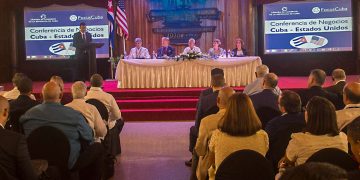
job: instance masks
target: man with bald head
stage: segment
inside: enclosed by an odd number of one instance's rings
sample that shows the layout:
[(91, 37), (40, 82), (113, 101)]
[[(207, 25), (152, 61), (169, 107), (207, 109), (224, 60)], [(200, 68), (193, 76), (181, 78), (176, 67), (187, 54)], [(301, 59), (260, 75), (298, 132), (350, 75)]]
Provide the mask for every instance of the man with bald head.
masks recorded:
[(279, 110), (278, 107), (278, 95), (275, 90), (276, 86), (277, 88), (278, 81), (278, 77), (276, 74), (272, 73), (269, 73), (265, 75), (263, 79), (263, 90), (260, 92), (250, 96), (251, 99), (253, 103), (255, 109), (259, 109), (261, 107), (269, 107), (275, 110)]
[(345, 108), (336, 112), (337, 114), (338, 129), (346, 133), (347, 125), (350, 124), (356, 117), (360, 116), (360, 83), (356, 82), (353, 82), (346, 84), (343, 90), (343, 101), (345, 105)]
[[(212, 114), (205, 117), (201, 120), (198, 137), (196, 141), (195, 150), (196, 153), (193, 153), (192, 172), (193, 177), (195, 174), (195, 171), (198, 179), (205, 179), (207, 174), (207, 170), (211, 167), (205, 166), (205, 162), (209, 161), (208, 156), (206, 155), (208, 147), (208, 143), (211, 137), (212, 132), (217, 129), (219, 121), (221, 120), (225, 113), (229, 98), (236, 92), (230, 87), (225, 87), (220, 89), (218, 94), (217, 101), (217, 105), (219, 110), (216, 114)], [(199, 163), (197, 163), (196, 159), (199, 159)]]
[[(48, 82), (43, 86), (42, 93), (44, 101), (43, 103), (34, 107), (29, 110), (19, 119), (23, 126), (26, 137), (34, 130), (43, 126), (51, 126), (60, 129), (68, 139), (70, 146), (70, 154), (68, 164), (69, 169), (78, 169), (81, 174), (82, 169), (86, 169), (95, 166), (95, 163), (99, 163), (97, 159), (102, 157), (103, 150), (101, 148), (101, 144), (97, 143), (93, 143), (93, 131), (87, 123), (82, 114), (72, 109), (72, 108), (61, 105), (62, 92), (59, 85), (54, 82)], [(99, 172), (93, 171), (87, 172), (92, 175), (97, 179), (101, 179), (101, 170), (97, 171)], [(81, 147), (80, 140), (85, 141), (90, 145), (80, 153)]]
[(6, 98), (0, 95), (0, 166), (4, 168), (11, 179), (19, 179), (24, 180), (26, 179), (33, 180), (37, 179), (33, 168), (31, 162), (25, 138), (20, 134), (10, 131), (4, 129), (6, 123), (8, 118), (9, 112), (9, 104)]

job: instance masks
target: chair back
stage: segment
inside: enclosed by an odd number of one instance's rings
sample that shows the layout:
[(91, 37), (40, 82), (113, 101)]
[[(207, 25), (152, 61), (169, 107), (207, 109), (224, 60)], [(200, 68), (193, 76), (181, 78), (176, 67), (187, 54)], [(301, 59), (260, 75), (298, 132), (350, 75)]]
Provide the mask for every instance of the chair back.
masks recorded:
[(274, 180), (274, 174), (272, 166), (270, 162), (263, 156), (259, 153), (255, 151), (251, 150), (240, 150), (231, 154), (226, 158), (224, 160), (220, 165), (216, 173), (215, 180), (236, 180), (241, 179), (262, 180)]
[(269, 121), (274, 118), (281, 115), (281, 112), (278, 110), (272, 109), (274, 108), (266, 107), (261, 107), (257, 109), (256, 108), (256, 112), (262, 124), (263, 129), (264, 129)]
[(88, 103), (95, 106), (99, 112), (103, 120), (108, 121), (109, 116), (108, 111), (105, 105), (100, 101), (96, 99), (89, 99), (85, 101), (87, 102), (85, 103)]
[(320, 150), (313, 154), (306, 162), (323, 162), (335, 165), (347, 171), (353, 171), (358, 169), (358, 166), (356, 162), (352, 159), (350, 155), (343, 151), (339, 149), (335, 148), (327, 148)]
[(62, 175), (68, 174), (68, 163), (70, 152), (70, 146), (69, 142), (67, 138), (62, 131), (54, 127), (48, 126), (43, 126), (38, 128), (31, 132), (27, 139), (28, 147), (31, 159), (43, 159), (48, 161), (49, 166), (54, 166), (58, 167)]

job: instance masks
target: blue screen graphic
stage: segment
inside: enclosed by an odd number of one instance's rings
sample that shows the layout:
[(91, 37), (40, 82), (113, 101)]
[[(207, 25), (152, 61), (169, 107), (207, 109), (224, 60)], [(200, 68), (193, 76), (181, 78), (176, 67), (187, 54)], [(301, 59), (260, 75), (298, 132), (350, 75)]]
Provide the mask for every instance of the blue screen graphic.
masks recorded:
[(86, 23), (88, 32), (92, 34), (93, 42), (104, 43), (104, 46), (98, 49), (96, 53), (97, 58), (105, 58), (109, 57), (109, 41), (107, 13), (106, 9), (90, 7), (68, 7), (60, 6), (56, 8), (49, 8), (33, 9), (25, 8), (24, 13), (25, 35), (26, 57), (27, 60), (62, 59), (70, 59), (74, 57), (75, 53), (75, 47), (72, 46), (72, 42), (74, 33), (79, 32), (79, 24), (82, 22)]
[(353, 51), (353, 42), (352, 38), (353, 34), (353, 24), (351, 0), (336, 0), (332, 1), (300, 2), (275, 3), (264, 5), (264, 54), (288, 53), (309, 52), (320, 52)]

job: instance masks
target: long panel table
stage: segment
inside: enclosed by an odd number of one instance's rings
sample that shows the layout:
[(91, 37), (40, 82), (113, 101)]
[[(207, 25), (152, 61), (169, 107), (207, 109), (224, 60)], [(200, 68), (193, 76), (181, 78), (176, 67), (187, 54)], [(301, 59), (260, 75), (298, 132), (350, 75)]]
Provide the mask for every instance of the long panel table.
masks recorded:
[(256, 67), (262, 64), (260, 57), (254, 56), (247, 56), (249, 57), (226, 58), (214, 60), (204, 60), (200, 59), (192, 60), (180, 61), (161, 59), (121, 59), (117, 66), (115, 78), (118, 80), (118, 88), (161, 88), (184, 87), (209, 87), (211, 84), (211, 69), (216, 68), (222, 68), (224, 71), (226, 84), (230, 86), (244, 86), (256, 79), (255, 74)]

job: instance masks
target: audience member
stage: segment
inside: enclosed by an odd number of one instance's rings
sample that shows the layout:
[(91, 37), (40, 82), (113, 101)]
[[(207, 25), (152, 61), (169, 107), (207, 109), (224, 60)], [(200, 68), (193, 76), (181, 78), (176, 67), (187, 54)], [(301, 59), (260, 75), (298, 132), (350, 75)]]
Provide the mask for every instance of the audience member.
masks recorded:
[(10, 131), (4, 129), (6, 123), (8, 118), (9, 112), (9, 104), (6, 98), (0, 96), (0, 167), (4, 169), (9, 177), (7, 178), (11, 179), (32, 180), (37, 179), (33, 168), (31, 162), (25, 138), (21, 135), (17, 133)]
[[(219, 111), (215, 114), (210, 115), (203, 118), (201, 122), (199, 130), (199, 134), (196, 142), (195, 149), (193, 156), (193, 163), (192, 165), (193, 175), (196, 174), (198, 180), (205, 179), (207, 175), (207, 170), (211, 167), (207, 165), (209, 160), (208, 151), (208, 143), (211, 137), (212, 132), (217, 129), (218, 123), (223, 117), (226, 111), (226, 107), (229, 99), (235, 92), (232, 88), (228, 87), (220, 89), (217, 99), (217, 106), (219, 107)], [(196, 159), (200, 159), (197, 163)]]
[(350, 83), (349, 83), (344, 87), (343, 91), (343, 101), (345, 105), (346, 105), (344, 109), (340, 110), (337, 111), (337, 122), (338, 126), (341, 131), (346, 132), (346, 126), (350, 123), (357, 117), (360, 116), (360, 83), (354, 82)]
[(85, 97), (86, 100), (91, 99), (96, 99), (102, 102), (108, 110), (109, 118), (107, 121), (108, 133), (107, 131), (106, 139), (110, 141), (111, 142), (109, 143), (114, 145), (110, 147), (110, 150), (111, 154), (116, 155), (120, 153), (121, 153), (120, 141), (119, 134), (121, 131), (124, 125), (124, 120), (122, 119), (121, 112), (114, 97), (110, 94), (102, 90), (103, 79), (101, 75), (97, 74), (93, 74), (90, 80), (91, 86), (91, 87), (86, 96)]
[(279, 110), (278, 103), (278, 94), (275, 93), (275, 89), (278, 83), (278, 77), (276, 74), (272, 73), (269, 73), (265, 75), (263, 79), (263, 89), (261, 92), (251, 95), (250, 97), (254, 106), (254, 107), (256, 110), (262, 107), (267, 107), (271, 108), (275, 110)]
[[(63, 132), (68, 139), (70, 144), (69, 169), (74, 169), (82, 171), (88, 169), (93, 169), (86, 174), (93, 179), (101, 179), (104, 149), (100, 143), (93, 143), (93, 133), (91, 128), (86, 122), (85, 118), (78, 112), (68, 107), (61, 105), (60, 102), (62, 95), (59, 85), (54, 82), (47, 82), (42, 89), (42, 94), (44, 101), (44, 103), (34, 107), (28, 111), (21, 117), (20, 121), (23, 125), (25, 135), (28, 136), (34, 130), (43, 126), (51, 126), (57, 128)], [(85, 149), (81, 149), (81, 141), (85, 141), (88, 145)]]
[(19, 118), (27, 111), (31, 108), (39, 104), (38, 102), (32, 99), (31, 100), (32, 86), (32, 82), (30, 78), (24, 77), (19, 80), (18, 85), (17, 87), (20, 93), (20, 94), (17, 99), (11, 101), (10, 104), (10, 119), (6, 126), (8, 128), (6, 129), (14, 130), (14, 131), (22, 133), (22, 129), (19, 123)]
[[(22, 73), (15, 73), (12, 79), (12, 82), (14, 87), (13, 89), (9, 91), (4, 93), (3, 95), (6, 99), (11, 100), (17, 99), (20, 94), (19, 89), (18, 91), (18, 86), (21, 79), (26, 77), (26, 75)], [(35, 96), (32, 93), (30, 96), (31, 99), (36, 100)]]
[(333, 103), (337, 109), (339, 109), (338, 98), (336, 94), (325, 91), (322, 87), (325, 82), (326, 78), (326, 74), (323, 70), (319, 69), (316, 69), (312, 70), (308, 78), (308, 89), (304, 90), (300, 95), (301, 95), (301, 100), (303, 104), (304, 107), (312, 97), (317, 96), (323, 97), (327, 99)]
[(350, 143), (352, 155), (353, 155), (355, 160), (358, 162), (359, 166), (359, 170), (352, 172), (349, 173), (349, 179), (360, 179), (360, 116), (359, 116), (351, 122), (348, 126), (347, 130), (347, 134), (348, 142)]
[(64, 83), (63, 79), (59, 76), (52, 76), (49, 81), (51, 82), (55, 82), (60, 88), (61, 92), (65, 91), (64, 90)]
[(338, 95), (342, 95), (343, 93), (343, 89), (346, 84), (346, 75), (344, 70), (342, 69), (335, 69), (334, 71), (333, 69), (332, 75), (333, 85), (326, 88), (324, 89), (330, 92)]
[[(259, 65), (261, 66), (257, 66), (256, 69), (255, 76), (256, 74), (256, 80), (246, 86), (243, 92), (244, 93), (250, 96), (251, 95), (255, 94), (262, 91), (263, 89), (263, 79), (265, 75), (269, 73), (269, 68), (265, 65)], [(279, 87), (277, 86), (276, 85), (275, 92), (278, 95), (282, 94), (281, 93), (281, 91)]]
[(305, 163), (308, 158), (313, 154), (318, 151), (322, 149), (329, 148), (337, 148), (346, 152), (348, 151), (348, 144), (345, 133), (339, 132), (336, 122), (336, 117), (335, 108), (333, 104), (325, 98), (321, 97), (315, 96), (309, 102), (306, 107), (305, 115), (306, 125), (305, 132), (291, 134), (291, 139), (286, 150), (285, 159), (283, 166), (290, 165), (299, 165)]
[(250, 99), (246, 94), (239, 93), (235, 93), (229, 100), (224, 117), (219, 123), (218, 129), (213, 132), (210, 141), (209, 145), (210, 157), (209, 163), (213, 164), (209, 170), (209, 174), (210, 180), (215, 178), (216, 170), (224, 159), (233, 152), (244, 149), (254, 150), (265, 156), (269, 146), (268, 137), (265, 131), (261, 130), (261, 123), (257, 115)]
[[(197, 105), (197, 110), (195, 120), (195, 126), (190, 127), (189, 142), (189, 150), (192, 154), (194, 149), (198, 135), (198, 133), (201, 121), (204, 117), (209, 116), (207, 115), (218, 113), (219, 109), (217, 105), (217, 100), (218, 94), (220, 89), (225, 86), (225, 84), (224, 73), (222, 69), (216, 68), (211, 71), (211, 81), (212, 87), (204, 90), (201, 92)], [(185, 162), (186, 166), (191, 166), (192, 160), (190, 159), (190, 160)]]
[(85, 83), (81, 81), (78, 81), (73, 84), (71, 88), (73, 99), (73, 101), (65, 105), (65, 106), (70, 107), (79, 112), (86, 118), (87, 122), (92, 129), (93, 129), (95, 141), (100, 143), (100, 140), (104, 138), (107, 132), (106, 126), (104, 122), (101, 117), (101, 116), (96, 107), (90, 104), (86, 103), (84, 98), (86, 95), (87, 91), (87, 87)]
[(266, 157), (272, 161), (273, 165), (277, 168), (277, 164), (284, 154), (292, 133), (296, 133), (302, 131), (305, 126), (305, 122), (304, 115), (301, 111), (301, 101), (300, 97), (296, 92), (290, 91), (283, 91), (279, 98), (279, 108), (282, 114), (282, 115), (271, 120), (267, 124), (265, 130), (267, 132), (269, 139), (269, 150)]

